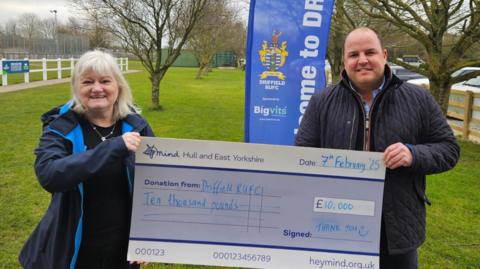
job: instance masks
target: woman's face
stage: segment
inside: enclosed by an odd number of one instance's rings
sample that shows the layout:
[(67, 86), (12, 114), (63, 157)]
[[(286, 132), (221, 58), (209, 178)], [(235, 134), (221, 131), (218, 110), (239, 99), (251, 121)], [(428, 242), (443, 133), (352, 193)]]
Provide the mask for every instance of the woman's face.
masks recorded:
[(81, 104), (85, 109), (87, 114), (90, 113), (100, 113), (106, 116), (113, 115), (113, 108), (119, 94), (119, 90), (118, 83), (112, 75), (101, 75), (92, 71), (86, 73), (79, 78), (78, 95)]

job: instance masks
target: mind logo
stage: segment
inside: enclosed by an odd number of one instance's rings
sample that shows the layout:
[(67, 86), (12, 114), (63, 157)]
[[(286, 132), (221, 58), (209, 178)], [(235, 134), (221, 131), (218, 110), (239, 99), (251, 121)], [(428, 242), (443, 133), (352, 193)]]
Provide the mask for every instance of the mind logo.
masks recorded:
[(147, 149), (142, 153), (144, 154), (148, 156), (149, 156), (150, 159), (154, 159), (152, 158), (156, 155), (157, 151), (156, 147), (153, 145), (151, 146), (147, 144)]

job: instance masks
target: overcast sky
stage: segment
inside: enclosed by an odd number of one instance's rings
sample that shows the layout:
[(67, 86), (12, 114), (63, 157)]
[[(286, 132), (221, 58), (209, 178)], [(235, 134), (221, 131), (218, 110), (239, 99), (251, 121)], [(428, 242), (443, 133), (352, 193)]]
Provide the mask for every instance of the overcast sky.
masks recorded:
[(42, 19), (47, 18), (53, 18), (54, 14), (49, 12), (52, 10), (57, 10), (57, 19), (61, 22), (66, 22), (69, 16), (74, 16), (74, 10), (72, 9), (68, 0), (4, 0), (0, 0), (0, 25), (4, 26), (6, 22), (10, 19), (18, 19), (19, 16), (24, 13), (34, 13)]
[[(53, 18), (54, 14), (49, 11), (51, 10), (57, 10), (57, 18), (59, 23), (66, 22), (69, 16), (79, 17), (76, 13), (74, 8), (71, 5), (71, 1), (67, 0), (0, 0), (0, 26), (3, 27), (9, 19), (18, 19), (21, 14), (26, 13), (33, 13), (37, 15), (42, 19), (49, 18)], [(245, 22), (248, 18), (248, 1), (242, 0), (235, 3), (241, 7), (241, 15)]]

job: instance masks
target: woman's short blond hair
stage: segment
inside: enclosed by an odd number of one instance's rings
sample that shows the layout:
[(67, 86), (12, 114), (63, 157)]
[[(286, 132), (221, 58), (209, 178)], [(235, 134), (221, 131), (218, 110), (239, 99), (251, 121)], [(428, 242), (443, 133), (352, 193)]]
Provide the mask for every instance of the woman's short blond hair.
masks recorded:
[(77, 95), (79, 87), (80, 78), (87, 73), (92, 72), (102, 76), (112, 76), (117, 81), (118, 87), (118, 98), (114, 104), (113, 115), (113, 120), (118, 120), (124, 118), (129, 114), (136, 113), (140, 113), (140, 110), (134, 105), (131, 90), (120, 69), (115, 59), (111, 54), (98, 50), (93, 50), (85, 53), (80, 57), (74, 68), (71, 80), (71, 91), (72, 97), (71, 101), (72, 105), (72, 110), (80, 114), (85, 114), (85, 109), (80, 102)]

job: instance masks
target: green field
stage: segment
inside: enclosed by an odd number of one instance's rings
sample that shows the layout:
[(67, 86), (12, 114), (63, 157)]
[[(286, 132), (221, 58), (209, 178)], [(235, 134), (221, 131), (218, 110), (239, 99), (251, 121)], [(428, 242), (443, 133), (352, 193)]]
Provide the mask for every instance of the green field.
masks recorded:
[[(64, 103), (69, 97), (69, 83), (0, 94), (1, 135), (0, 140), (0, 268), (18, 268), (17, 255), (22, 245), (41, 217), (49, 203), (50, 195), (39, 186), (33, 173), (34, 151), (41, 133), (40, 115), (54, 106)], [(162, 82), (160, 101), (164, 109), (160, 111), (149, 110), (150, 98), (150, 90), (147, 72), (133, 73), (126, 76), (133, 90), (136, 102), (143, 110), (143, 114), (153, 128), (157, 136), (166, 137), (232, 141), (243, 141), (244, 72), (234, 70), (215, 70), (202, 80), (195, 80), (196, 69), (182, 68), (171, 68)], [(480, 268), (480, 145), (461, 141), (462, 152), (460, 162), (453, 171), (428, 177), (427, 194), (432, 202), (427, 213), (427, 241), (420, 249), (420, 268)], [(147, 268), (200, 268), (200, 266), (160, 265), (148, 265)], [(140, 69), (140, 65), (131, 62), (130, 69)]]

